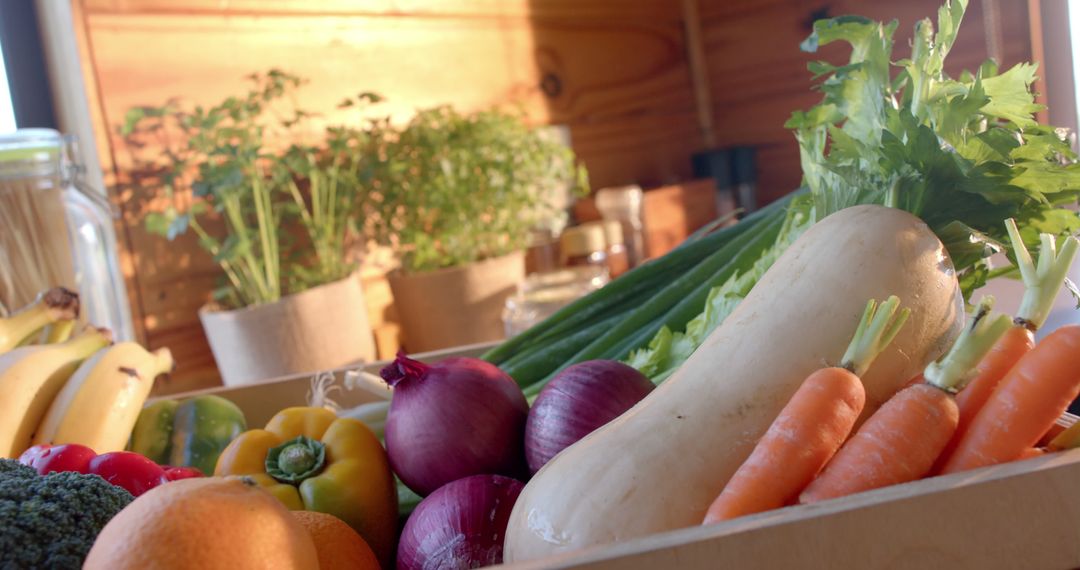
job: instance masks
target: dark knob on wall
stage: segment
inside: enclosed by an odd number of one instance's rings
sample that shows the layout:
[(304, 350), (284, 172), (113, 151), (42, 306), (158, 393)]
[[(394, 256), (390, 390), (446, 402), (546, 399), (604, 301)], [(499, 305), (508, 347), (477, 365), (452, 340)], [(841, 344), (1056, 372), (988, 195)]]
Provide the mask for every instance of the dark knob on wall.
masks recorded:
[(539, 86), (542, 92), (549, 98), (556, 98), (562, 93), (562, 82), (558, 75), (552, 72), (546, 72), (542, 75)]

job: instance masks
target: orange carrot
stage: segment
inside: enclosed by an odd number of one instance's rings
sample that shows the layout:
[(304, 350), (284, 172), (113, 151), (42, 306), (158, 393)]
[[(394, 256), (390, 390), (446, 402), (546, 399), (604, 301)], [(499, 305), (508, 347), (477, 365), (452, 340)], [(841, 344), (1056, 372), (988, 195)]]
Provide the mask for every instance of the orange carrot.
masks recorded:
[(958, 423), (955, 403), (947, 392), (929, 384), (925, 383), (903, 389), (889, 400), (867, 420), (851, 440), (843, 446), (819, 477), (810, 484), (800, 497), (801, 503), (812, 503), (918, 479), (927, 474)]
[(1026, 449), (1035, 445), (1080, 393), (1080, 325), (1067, 325), (1056, 330), (1040, 342), (1011, 369), (983, 408), (976, 415), (964, 437), (960, 439), (954, 452), (944, 464), (942, 473), (951, 473), (1016, 460)]
[(749, 457), (735, 473), (708, 509), (704, 525), (781, 507), (791, 503), (828, 461), (848, 436), (865, 405), (865, 391), (859, 377), (897, 333), (910, 312), (905, 308), (894, 318), (899, 302), (895, 296), (878, 307), (870, 301), (840, 366), (819, 369), (807, 377), (757, 444)]
[[(1040, 235), (1041, 247), (1037, 264), (1033, 260), (1020, 235), (1014, 220), (1010, 219), (1005, 222), (1020, 273), (1025, 285), (1025, 292), (1013, 326), (976, 368), (977, 373), (968, 385), (955, 397), (959, 412), (959, 423), (955, 434), (943, 453), (941, 463), (951, 455), (973, 419), (1008, 372), (1035, 345), (1034, 334), (1044, 323), (1077, 252), (1076, 238), (1067, 238), (1062, 244), (1060, 252), (1056, 251), (1055, 238), (1048, 234)], [(941, 464), (935, 471), (940, 471)]]
[(969, 384), (956, 395), (955, 399), (958, 410), (958, 424), (953, 436), (945, 447), (931, 471), (932, 475), (940, 473), (945, 463), (954, 452), (959, 441), (967, 431), (974, 416), (982, 408), (1002, 379), (1021, 357), (1034, 347), (1034, 338), (1032, 332), (1024, 326), (1014, 324), (1002, 337), (976, 367), (975, 375)]
[(875, 412), (837, 453), (821, 473), (798, 498), (803, 503), (812, 503), (918, 479), (927, 474), (952, 436), (958, 421), (958, 411), (952, 393), (970, 378), (972, 369), (1009, 327), (1009, 318), (1003, 315), (989, 317), (993, 299), (987, 296), (980, 304), (977, 314), (947, 355), (941, 360), (932, 364), (924, 371), (925, 383), (904, 388)]
[(789, 504), (830, 459), (849, 434), (865, 403), (865, 390), (858, 376), (843, 368), (831, 367), (818, 370), (806, 379), (757, 445), (750, 456), (741, 466), (709, 508), (703, 523), (708, 524), (781, 507)]
[(1033, 331), (1022, 325), (1018, 325), (1010, 328), (976, 367), (976, 375), (968, 385), (955, 397), (959, 412), (959, 424), (957, 435), (962, 435), (978, 411), (983, 407), (993, 391), (1011, 368), (1035, 345)]

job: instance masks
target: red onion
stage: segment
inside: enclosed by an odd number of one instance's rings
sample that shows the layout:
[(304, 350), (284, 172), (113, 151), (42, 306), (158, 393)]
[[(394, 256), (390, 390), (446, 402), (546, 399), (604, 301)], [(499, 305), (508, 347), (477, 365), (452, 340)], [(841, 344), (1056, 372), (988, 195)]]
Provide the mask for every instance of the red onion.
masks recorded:
[(510, 377), (494, 365), (478, 359), (458, 357), (448, 358), (429, 366), (399, 353), (397, 359), (381, 371), (381, 375), (394, 389), (385, 427), (385, 440), (391, 467), (409, 488), (423, 496), (448, 483), (472, 475), (487, 474), (522, 476), (526, 474), (523, 443), (528, 404), (520, 388)]
[(496, 475), (474, 475), (444, 485), (420, 502), (406, 523), (399, 542), (397, 556), (397, 569), (402, 570), (439, 568), (446, 570), (476, 568), (502, 563), (504, 535), (514, 504), (524, 485), (515, 479)]
[(552, 458), (561, 451), (625, 412), (650, 393), (654, 386), (649, 379), (637, 370), (620, 362), (608, 360), (592, 360), (573, 365), (560, 372), (542, 389), (534, 403), (528, 417), (525, 435), (526, 456), (531, 473), (535, 473)]

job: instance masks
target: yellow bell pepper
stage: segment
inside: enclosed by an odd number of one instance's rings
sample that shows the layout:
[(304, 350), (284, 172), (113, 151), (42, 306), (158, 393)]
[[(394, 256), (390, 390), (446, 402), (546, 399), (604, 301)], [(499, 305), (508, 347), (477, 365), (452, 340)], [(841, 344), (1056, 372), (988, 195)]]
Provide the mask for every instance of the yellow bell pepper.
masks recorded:
[(244, 476), (262, 486), (290, 509), (322, 512), (336, 516), (354, 528), (374, 550), (384, 568), (391, 567), (397, 523), (397, 500), (395, 483), (385, 451), (376, 436), (361, 421), (337, 416), (325, 408), (297, 407), (282, 410), (269, 421), (265, 429), (248, 430), (232, 441), (219, 457), (214, 474), (220, 476)]

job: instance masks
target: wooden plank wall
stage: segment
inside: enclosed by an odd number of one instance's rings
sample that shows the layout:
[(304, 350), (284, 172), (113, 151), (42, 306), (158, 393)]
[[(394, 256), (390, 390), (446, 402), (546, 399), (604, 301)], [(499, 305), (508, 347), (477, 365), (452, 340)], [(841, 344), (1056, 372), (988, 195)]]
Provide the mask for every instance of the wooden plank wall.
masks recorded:
[[(92, 94), (98, 141), (113, 199), (124, 208), (120, 227), (123, 261), (140, 338), (151, 347), (170, 345), (180, 365), (165, 391), (190, 390), (219, 382), (197, 315), (217, 276), (217, 268), (189, 235), (171, 243), (146, 233), (141, 224), (146, 212), (161, 206), (161, 197), (135, 194), (125, 187), (131, 162), (115, 131), (127, 109), (180, 96), (193, 103), (213, 103), (244, 88), (244, 75), (277, 66), (310, 79), (299, 101), (332, 123), (349, 119), (334, 107), (346, 95), (362, 91), (380, 92), (390, 100), (384, 109), (404, 118), (416, 108), (449, 102), (465, 109), (519, 102), (534, 122), (569, 125), (573, 147), (588, 166), (594, 188), (634, 182), (647, 187), (686, 180), (690, 175), (690, 155), (706, 147), (693, 83), (699, 79), (707, 89), (712, 138), (719, 145), (759, 145), (759, 191), (764, 202), (795, 188), (800, 178), (796, 146), (782, 124), (792, 110), (810, 106), (818, 97), (809, 90), (808, 57), (796, 49), (815, 17), (852, 13), (901, 20), (901, 42), (906, 42), (916, 18), (934, 15), (940, 0), (696, 0), (697, 33), (687, 33), (684, 4), (670, 0), (230, 0), (73, 0), (86, 78)], [(975, 1), (950, 63), (973, 68), (993, 50), (1008, 64), (1031, 57), (1026, 0)], [(687, 37), (700, 38), (704, 76), (694, 76), (688, 62)], [(824, 52), (835, 57), (844, 52), (838, 48)]]

